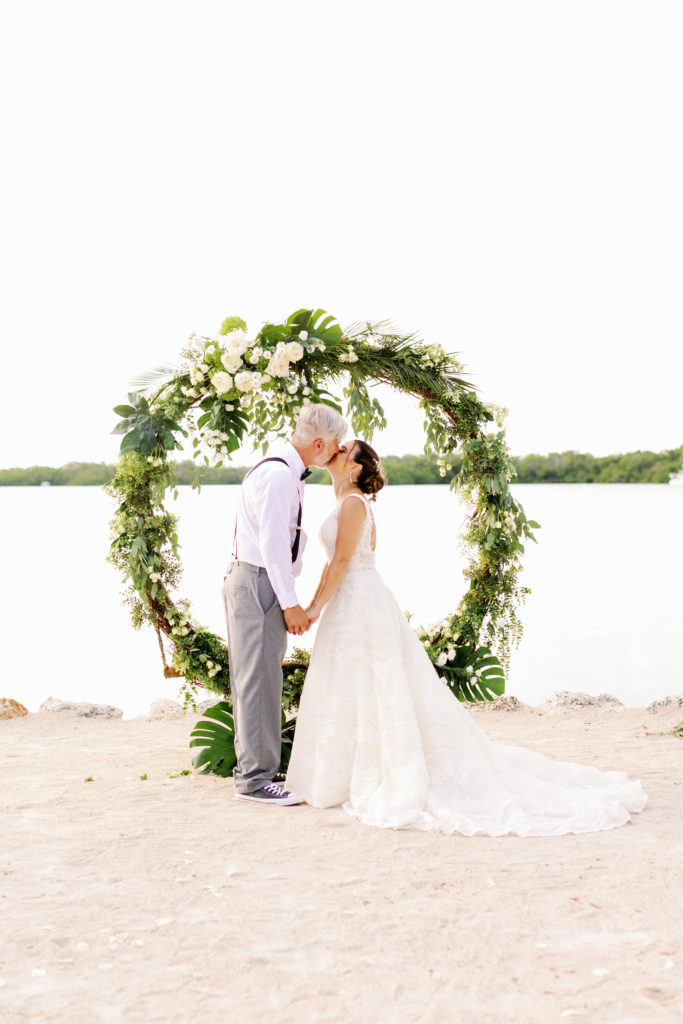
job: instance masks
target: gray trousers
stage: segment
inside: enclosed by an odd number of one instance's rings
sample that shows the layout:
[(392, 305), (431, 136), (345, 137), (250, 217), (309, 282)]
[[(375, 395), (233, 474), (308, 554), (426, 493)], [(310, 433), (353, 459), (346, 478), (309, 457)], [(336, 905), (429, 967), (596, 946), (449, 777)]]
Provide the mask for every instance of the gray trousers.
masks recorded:
[(223, 592), (228, 638), (230, 679), (235, 729), (235, 746), (237, 762), (234, 772), (235, 791), (239, 793), (253, 792), (272, 780), (279, 767), (281, 748), (282, 663), (287, 645), (287, 632), (283, 614), (265, 569), (237, 560), (230, 567), (224, 581)]

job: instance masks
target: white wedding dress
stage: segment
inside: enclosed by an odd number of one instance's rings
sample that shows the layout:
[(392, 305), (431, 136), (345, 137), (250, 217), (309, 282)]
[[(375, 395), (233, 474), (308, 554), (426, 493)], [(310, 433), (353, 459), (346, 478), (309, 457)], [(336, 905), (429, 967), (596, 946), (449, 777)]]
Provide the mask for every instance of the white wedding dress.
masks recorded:
[[(375, 556), (371, 544), (373, 521), (368, 501), (364, 498), (366, 517), (361, 536), (345, 576), (322, 614), (302, 695), (286, 788), (303, 794), (309, 804), (319, 807), (339, 806), (368, 825), (466, 834), (540, 836), (591, 832), (619, 827), (644, 808), (648, 799), (640, 783), (619, 772), (553, 760), (527, 749), (492, 742), (441, 680), (402, 611), (375, 568)], [(330, 561), (335, 547), (339, 505), (321, 526), (320, 536)]]

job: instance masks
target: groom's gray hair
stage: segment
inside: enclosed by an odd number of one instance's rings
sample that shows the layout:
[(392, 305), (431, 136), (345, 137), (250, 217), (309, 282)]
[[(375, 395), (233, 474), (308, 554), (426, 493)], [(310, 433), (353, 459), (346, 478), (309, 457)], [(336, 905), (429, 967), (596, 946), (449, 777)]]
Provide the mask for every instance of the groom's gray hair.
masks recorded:
[(303, 407), (297, 420), (292, 440), (306, 446), (312, 444), (316, 439), (321, 438), (334, 440), (338, 444), (342, 441), (348, 430), (348, 425), (341, 415), (334, 409), (324, 404), (310, 404)]

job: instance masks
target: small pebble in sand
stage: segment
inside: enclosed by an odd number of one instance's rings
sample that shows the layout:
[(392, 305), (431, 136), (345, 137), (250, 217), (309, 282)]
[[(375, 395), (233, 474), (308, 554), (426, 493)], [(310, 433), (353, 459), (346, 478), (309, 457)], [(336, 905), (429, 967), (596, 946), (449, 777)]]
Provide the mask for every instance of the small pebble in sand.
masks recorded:
[(669, 959), (664, 965), (664, 969), (671, 970), (673, 969), (675, 965), (673, 961)]

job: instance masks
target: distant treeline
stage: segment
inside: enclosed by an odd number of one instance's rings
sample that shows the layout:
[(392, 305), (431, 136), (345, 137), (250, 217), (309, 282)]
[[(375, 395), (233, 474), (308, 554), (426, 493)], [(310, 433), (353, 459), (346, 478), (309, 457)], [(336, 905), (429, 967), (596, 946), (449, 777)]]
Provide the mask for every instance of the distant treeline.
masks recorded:
[[(546, 456), (533, 454), (513, 459), (518, 473), (517, 482), (525, 483), (668, 483), (670, 476), (683, 469), (683, 446), (657, 453), (641, 451), (620, 455), (598, 457), (576, 452), (552, 453)], [(112, 479), (115, 469), (112, 464), (72, 462), (59, 468), (40, 466), (0, 470), (0, 486), (38, 486), (44, 483), (59, 486), (103, 485)], [(382, 461), (390, 484), (446, 484), (452, 474), (442, 478), (437, 467), (421, 455), (385, 456)], [(226, 466), (217, 469), (203, 469), (201, 476), (202, 485), (240, 483), (248, 467)], [(178, 484), (191, 484), (198, 467), (189, 459), (176, 465)], [(314, 469), (309, 483), (329, 483), (329, 476), (324, 470)], [(452, 471), (460, 469), (457, 460)]]

